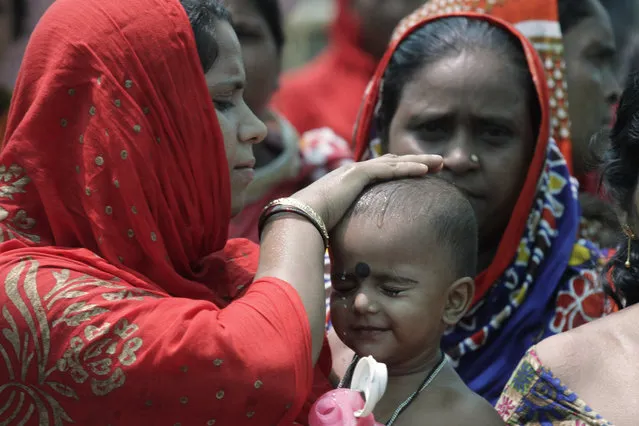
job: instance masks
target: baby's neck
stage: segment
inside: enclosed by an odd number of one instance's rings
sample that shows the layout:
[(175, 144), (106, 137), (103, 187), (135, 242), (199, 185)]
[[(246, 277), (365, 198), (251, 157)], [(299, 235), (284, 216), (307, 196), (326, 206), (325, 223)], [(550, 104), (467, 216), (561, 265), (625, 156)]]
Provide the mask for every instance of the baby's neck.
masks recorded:
[(442, 359), (442, 353), (438, 348), (416, 367), (387, 365), (389, 375), (386, 390), (382, 399), (376, 406), (374, 413), (378, 422), (386, 422), (392, 415), (399, 405), (407, 399), (422, 386), (427, 377), (437, 368)]

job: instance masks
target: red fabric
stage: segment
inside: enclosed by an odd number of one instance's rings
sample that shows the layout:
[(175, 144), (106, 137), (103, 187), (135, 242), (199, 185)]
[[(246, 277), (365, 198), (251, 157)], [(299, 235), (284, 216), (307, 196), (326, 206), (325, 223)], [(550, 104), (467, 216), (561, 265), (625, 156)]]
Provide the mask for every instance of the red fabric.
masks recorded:
[(258, 247), (245, 240), (226, 240), (230, 213), (230, 190), (223, 140), (202, 72), (189, 22), (178, 0), (58, 0), (51, 6), (32, 35), (19, 76), (8, 121), (6, 146), (0, 157), (0, 293), (2, 310), (0, 344), (0, 423), (39, 424), (245, 424), (291, 424), (296, 417), (307, 419), (302, 409), (312, 387), (313, 375), (326, 376), (327, 351), (323, 351), (322, 373), (312, 370), (310, 330), (302, 303), (291, 285), (276, 279), (261, 279), (251, 284), (257, 265)]
[(434, 14), (430, 16), (412, 15), (404, 21), (401, 34), (395, 37), (381, 61), (367, 91), (355, 130), (354, 143), (355, 158), (359, 161), (365, 157), (370, 144), (370, 136), (384, 72), (397, 46), (414, 31), (430, 21), (446, 16), (464, 16), (487, 20), (504, 29), (518, 38), (524, 49), (542, 110), (541, 124), (536, 146), (527, 177), (518, 200), (513, 210), (512, 215), (491, 265), (476, 277), (476, 286), (473, 304), (482, 299), (493, 284), (502, 274), (512, 261), (513, 253), (517, 252), (521, 236), (523, 234), (535, 194), (537, 183), (546, 159), (546, 152), (550, 138), (548, 89), (545, 84), (544, 68), (532, 44), (508, 22), (489, 15), (469, 12), (446, 14)]
[(596, 172), (590, 172), (578, 178), (580, 186), (580, 192), (584, 192), (600, 196), (601, 198), (605, 198), (603, 193), (600, 189), (600, 177), (599, 173), (595, 171)]
[(337, 0), (338, 16), (332, 28), (330, 44), (327, 49), (309, 64), (284, 76), (282, 80), (280, 89), (274, 96), (273, 105), (301, 132), (323, 127), (329, 127), (341, 137), (350, 141), (352, 137), (352, 130), (366, 85), (375, 71), (376, 61), (369, 55), (358, 47), (358, 26), (356, 18), (349, 9), (349, 0)]

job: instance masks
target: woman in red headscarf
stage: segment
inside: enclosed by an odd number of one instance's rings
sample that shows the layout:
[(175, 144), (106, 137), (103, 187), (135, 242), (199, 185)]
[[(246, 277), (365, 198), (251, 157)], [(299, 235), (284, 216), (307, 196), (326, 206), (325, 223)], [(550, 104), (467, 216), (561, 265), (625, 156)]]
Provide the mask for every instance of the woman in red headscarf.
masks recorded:
[(224, 8), (212, 0), (117, 0), (57, 0), (41, 20), (31, 38), (18, 80), (7, 128), (7, 144), (0, 157), (0, 330), (0, 424), (244, 424), (291, 424), (296, 418), (305, 419), (304, 406), (311, 394), (316, 362), (316, 392), (326, 391), (330, 356), (323, 349), (324, 314), (323, 261), (327, 234), (360, 191), (372, 180), (421, 174), (441, 163), (441, 157), (388, 158), (339, 170), (289, 199), (278, 201), (264, 214), (261, 252), (246, 240), (226, 240), (230, 217), (241, 209), (243, 194), (253, 174), (252, 145), (264, 138), (265, 127), (246, 106), (241, 93), (245, 80), (239, 43)]
[(473, 306), (464, 319), (444, 336), (442, 346), (454, 361), (457, 371), (470, 388), (493, 403), (497, 400), (509, 376), (529, 347), (545, 337), (571, 329), (607, 314), (613, 308), (596, 279), (599, 256), (592, 244), (578, 238), (579, 210), (576, 182), (571, 178), (566, 161), (550, 134), (550, 108), (543, 65), (529, 40), (508, 23), (485, 14), (457, 13), (489, 20), (509, 32), (511, 43), (497, 43), (487, 34), (469, 36), (458, 32), (445, 36), (433, 33), (417, 42), (417, 47), (406, 51), (407, 42), (414, 30), (443, 15), (435, 12), (416, 11), (400, 28), (369, 86), (355, 132), (356, 158), (360, 160), (384, 154), (435, 153), (444, 156), (444, 168), (440, 174), (466, 193), (477, 214), (480, 232), (478, 264), (481, 272), (476, 278), (476, 290)]

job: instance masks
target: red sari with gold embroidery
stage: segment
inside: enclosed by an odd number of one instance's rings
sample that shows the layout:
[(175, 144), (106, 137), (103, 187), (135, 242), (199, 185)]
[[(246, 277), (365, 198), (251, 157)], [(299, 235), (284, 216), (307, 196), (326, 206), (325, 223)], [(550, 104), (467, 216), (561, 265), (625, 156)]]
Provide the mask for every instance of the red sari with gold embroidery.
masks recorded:
[[(230, 188), (223, 139), (205, 82), (188, 18), (177, 0), (56, 0), (32, 35), (19, 76), (8, 123), (6, 145), (0, 157), (0, 424), (140, 425), (144, 424), (193, 425), (290, 424), (297, 418), (306, 419), (305, 407), (314, 379), (308, 319), (295, 289), (274, 277), (252, 282), (258, 259), (257, 246), (245, 240), (226, 240), (230, 214)], [(327, 382), (316, 381), (318, 393), (325, 391)], [(330, 369), (330, 360), (324, 355), (319, 364)]]

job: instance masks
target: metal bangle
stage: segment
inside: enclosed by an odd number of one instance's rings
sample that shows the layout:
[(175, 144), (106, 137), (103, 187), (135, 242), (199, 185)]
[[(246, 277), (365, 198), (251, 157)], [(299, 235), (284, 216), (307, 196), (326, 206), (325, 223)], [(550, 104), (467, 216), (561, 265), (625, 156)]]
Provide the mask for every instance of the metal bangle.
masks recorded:
[(273, 201), (266, 205), (260, 216), (258, 224), (258, 231), (260, 238), (264, 227), (269, 218), (279, 213), (292, 213), (303, 217), (313, 224), (320, 234), (324, 243), (325, 249), (329, 248), (329, 234), (322, 218), (308, 205), (294, 198), (282, 198)]

